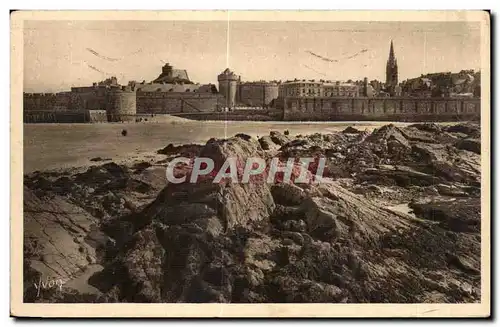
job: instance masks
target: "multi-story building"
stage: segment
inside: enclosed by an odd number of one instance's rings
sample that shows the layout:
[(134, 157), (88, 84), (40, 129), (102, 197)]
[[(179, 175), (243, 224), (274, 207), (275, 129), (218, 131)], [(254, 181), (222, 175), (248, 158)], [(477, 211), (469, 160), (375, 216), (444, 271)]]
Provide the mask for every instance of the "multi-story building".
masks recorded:
[(480, 95), (480, 72), (475, 72), (472, 70), (463, 70), (457, 73), (447, 72), (434, 73), (422, 75), (419, 77), (406, 80), (402, 83), (403, 91), (406, 96), (423, 97), (448, 97), (457, 94), (462, 94), (462, 96), (469, 96), (475, 94), (478, 96)]
[(281, 84), (278, 93), (278, 97), (298, 96), (303, 97), (316, 97), (321, 96), (323, 82), (318, 82), (314, 80), (296, 80), (292, 81), (288, 81)]
[(346, 83), (326, 81), (319, 81), (311, 80), (309, 81), (303, 80), (286, 81), (279, 86), (278, 96), (282, 98), (285, 97), (359, 97), (359, 86), (352, 83)]
[(359, 97), (359, 86), (355, 84), (349, 83), (344, 83), (337, 82), (333, 83), (323, 83), (323, 90), (322, 97)]

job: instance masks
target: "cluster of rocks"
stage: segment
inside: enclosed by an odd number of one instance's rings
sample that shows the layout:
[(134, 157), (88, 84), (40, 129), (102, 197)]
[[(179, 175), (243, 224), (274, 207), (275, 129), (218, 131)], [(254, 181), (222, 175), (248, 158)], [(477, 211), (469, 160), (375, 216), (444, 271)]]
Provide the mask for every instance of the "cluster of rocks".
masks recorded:
[[(188, 153), (212, 158), (217, 164), (227, 158), (324, 156), (327, 160), (324, 183), (310, 184), (275, 183), (267, 184), (212, 183), (209, 179), (196, 183), (169, 184), (158, 176), (163, 167), (148, 163), (126, 167), (111, 162), (89, 168), (86, 172), (64, 176), (38, 172), (25, 177), (25, 194), (31, 195), (27, 204), (25, 198), (25, 221), (37, 220), (43, 232), (35, 233), (38, 225), (25, 231), (25, 281), (56, 266), (73, 266), (65, 272), (56, 272), (70, 278), (85, 269), (85, 264), (98, 263), (103, 269), (89, 277), (87, 282), (98, 290), (94, 295), (79, 290), (53, 291), (40, 298), (34, 297), (32, 288), (26, 288), (25, 300), (57, 302), (214, 302), (253, 303), (328, 302), (332, 303), (361, 302), (410, 303), (433, 302), (476, 302), (480, 300), (480, 132), (477, 126), (470, 124), (446, 126), (431, 124), (415, 124), (403, 128), (387, 125), (370, 132), (349, 128), (342, 132), (294, 137), (276, 132), (258, 139), (243, 134), (224, 140), (209, 140), (205, 146), (169, 146), (161, 150), (168, 158)], [(40, 259), (60, 252), (75, 262)], [(47, 222), (40, 222), (40, 216), (27, 214), (27, 210), (47, 213)], [(54, 228), (67, 238), (52, 236), (48, 228)], [(394, 209), (398, 204), (407, 207), (408, 211)], [(74, 211), (83, 218), (76, 220)]]

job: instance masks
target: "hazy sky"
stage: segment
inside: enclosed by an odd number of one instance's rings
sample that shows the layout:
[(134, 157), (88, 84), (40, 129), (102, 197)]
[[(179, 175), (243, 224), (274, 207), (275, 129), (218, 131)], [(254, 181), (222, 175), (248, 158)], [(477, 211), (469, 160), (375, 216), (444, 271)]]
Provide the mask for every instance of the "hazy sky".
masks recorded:
[[(26, 21), (24, 35), (24, 87), (26, 92), (51, 92), (67, 90), (72, 86), (85, 86), (113, 75), (117, 76), (120, 83), (125, 84), (130, 80), (151, 81), (159, 75), (164, 62), (169, 62), (173, 67), (187, 69), (191, 81), (202, 83), (217, 83), (217, 75), (228, 66), (245, 80), (291, 79), (296, 78), (343, 80), (364, 78), (385, 80), (385, 66), (389, 51), (390, 41), (394, 39), (395, 53), (398, 61), (400, 81), (430, 72), (447, 71), (457, 72), (463, 69), (480, 69), (480, 33), (479, 24), (450, 22), (411, 22), (407, 23), (393, 22), (297, 22), (187, 21)], [(312, 55), (308, 51), (339, 62), (328, 62)], [(95, 55), (89, 49), (98, 53), (101, 57)], [(117, 59), (112, 61), (103, 58)]]

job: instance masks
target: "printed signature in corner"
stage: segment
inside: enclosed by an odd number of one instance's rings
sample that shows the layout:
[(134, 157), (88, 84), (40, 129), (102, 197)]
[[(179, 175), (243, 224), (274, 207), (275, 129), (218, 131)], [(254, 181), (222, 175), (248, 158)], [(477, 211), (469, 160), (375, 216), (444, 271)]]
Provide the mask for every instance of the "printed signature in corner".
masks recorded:
[(37, 290), (37, 297), (41, 296), (40, 295), (41, 289), (47, 290), (48, 289), (54, 288), (58, 288), (60, 292), (61, 290), (62, 292), (62, 287), (65, 282), (61, 279), (49, 279), (48, 276), (44, 282), (41, 276), (38, 282), (38, 283), (34, 283), (34, 285)]

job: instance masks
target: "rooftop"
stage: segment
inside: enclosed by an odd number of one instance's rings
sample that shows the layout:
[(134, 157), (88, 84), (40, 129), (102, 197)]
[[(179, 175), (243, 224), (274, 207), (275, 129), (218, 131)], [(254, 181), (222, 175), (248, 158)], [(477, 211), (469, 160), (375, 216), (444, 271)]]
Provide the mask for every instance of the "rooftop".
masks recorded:
[(208, 93), (212, 93), (216, 92), (216, 87), (212, 84), (201, 85), (199, 84), (189, 84), (167, 83), (151, 83), (149, 84), (137, 84), (135, 89), (139, 92), (162, 92), (166, 93), (171, 92), (191, 92)]
[(188, 75), (187, 70), (181, 69), (174, 69), (170, 64), (166, 63), (162, 68), (162, 73), (152, 82), (155, 83), (179, 83), (194, 84), (189, 79)]

